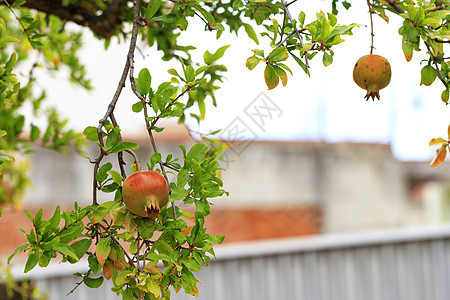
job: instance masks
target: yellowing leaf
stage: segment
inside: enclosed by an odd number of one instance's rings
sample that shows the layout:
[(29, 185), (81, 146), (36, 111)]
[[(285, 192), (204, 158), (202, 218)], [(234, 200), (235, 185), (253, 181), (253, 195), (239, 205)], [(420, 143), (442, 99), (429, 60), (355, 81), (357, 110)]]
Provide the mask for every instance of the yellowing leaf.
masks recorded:
[(447, 144), (447, 141), (445, 139), (441, 138), (434, 138), (429, 142), (429, 146), (438, 145), (440, 144), (443, 145)]
[(113, 271), (114, 268), (113, 263), (111, 260), (107, 260), (104, 265), (103, 268), (103, 274), (106, 279), (111, 279)]
[(103, 266), (111, 251), (111, 240), (108, 236), (107, 238), (103, 238), (97, 243), (96, 250), (96, 255), (99, 265)]
[(274, 89), (279, 83), (279, 78), (277, 75), (275, 70), (271, 64), (267, 65), (264, 72), (264, 76), (266, 84), (269, 90)]
[(405, 57), (408, 62), (412, 59), (413, 54), (413, 50), (408, 44), (408, 40), (404, 37), (402, 41), (402, 49), (404, 53)]
[(430, 167), (435, 168), (433, 167), (437, 167), (443, 163), (447, 154), (446, 145), (442, 145), (440, 149), (437, 150), (437, 152), (436, 156), (430, 164)]
[(154, 274), (158, 273), (162, 273), (161, 270), (155, 261), (150, 261), (144, 266), (143, 270), (146, 272)]
[(260, 59), (255, 56), (252, 56), (248, 58), (246, 62), (246, 67), (250, 70), (254, 69), (259, 63), (262, 60)]

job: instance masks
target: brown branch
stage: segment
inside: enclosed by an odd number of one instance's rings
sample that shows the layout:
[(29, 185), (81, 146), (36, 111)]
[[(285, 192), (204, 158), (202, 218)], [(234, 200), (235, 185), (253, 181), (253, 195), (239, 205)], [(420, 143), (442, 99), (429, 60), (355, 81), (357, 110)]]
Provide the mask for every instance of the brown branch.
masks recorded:
[[(106, 39), (110, 38), (116, 31), (116, 27), (123, 22), (123, 11), (128, 1), (129, 0), (115, 0), (111, 1), (108, 7), (103, 11), (101, 15), (96, 15), (97, 11), (90, 10), (79, 4), (75, 4), (64, 6), (61, 0), (27, 0), (25, 4), (22, 7), (33, 9), (49, 14), (55, 15), (61, 19), (71, 21), (79, 25), (88, 27), (95, 34)], [(11, 5), (16, 0), (10, 0)], [(3, 5), (3, 0), (0, 4)]]
[(65, 295), (68, 296), (73, 293), (74, 293), (74, 292), (84, 281), (84, 277), (89, 277), (87, 276), (83, 276), (83, 279), (77, 283), (75, 287), (69, 292)]
[(433, 12), (437, 11), (442, 10), (442, 9), (447, 7), (450, 6), (450, 4), (443, 4), (445, 5), (440, 5), (434, 8), (429, 10), (428, 12)]
[[(281, 0), (284, 10), (291, 23), (293, 23), (293, 19), (288, 8), (288, 5), (285, 0)], [(301, 47), (303, 47), (303, 40), (297, 28), (295, 26), (294, 30), (299, 40)], [(309, 68), (309, 64), (307, 56), (305, 54), (305, 62), (306, 68)]]
[(395, 3), (394, 2), (393, 0), (386, 0), (387, 3), (396, 11), (400, 14), (402, 14), (406, 12)]

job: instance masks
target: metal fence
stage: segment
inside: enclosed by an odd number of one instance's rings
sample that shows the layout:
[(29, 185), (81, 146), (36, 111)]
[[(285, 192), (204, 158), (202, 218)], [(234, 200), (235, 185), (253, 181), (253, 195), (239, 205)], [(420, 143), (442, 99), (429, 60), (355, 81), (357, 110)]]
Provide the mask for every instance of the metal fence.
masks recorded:
[[(199, 284), (200, 296), (196, 298), (182, 293), (177, 294), (173, 293), (173, 299), (230, 300), (282, 300), (286, 299), (311, 300), (442, 300), (450, 299), (450, 227), (415, 229), (322, 236), (307, 238), (284, 239), (223, 246), (216, 249), (217, 259), (197, 274), (203, 284)], [(107, 281), (100, 289), (92, 289), (82, 286), (69, 296), (65, 296), (75, 285), (77, 279), (70, 275), (74, 272), (83, 271), (88, 267), (84, 262), (77, 265), (59, 265), (44, 269), (30, 272), (30, 278), (36, 280), (41, 290), (47, 292), (51, 299), (118, 299), (110, 290), (112, 285)]]

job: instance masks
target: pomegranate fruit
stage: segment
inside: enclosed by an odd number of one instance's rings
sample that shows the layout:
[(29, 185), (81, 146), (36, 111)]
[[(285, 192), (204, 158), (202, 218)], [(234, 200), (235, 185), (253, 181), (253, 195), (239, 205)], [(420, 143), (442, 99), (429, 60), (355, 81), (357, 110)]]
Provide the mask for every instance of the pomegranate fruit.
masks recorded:
[(161, 208), (167, 205), (169, 198), (169, 190), (165, 178), (158, 172), (149, 170), (147, 171), (139, 171), (132, 174), (124, 180), (122, 191), (123, 200), (128, 210), (137, 215), (143, 217), (150, 217), (157, 216), (159, 213)]
[(389, 84), (391, 77), (391, 68), (388, 60), (383, 57), (379, 55), (370, 54), (362, 57), (357, 61), (354, 67), (353, 72), (353, 78), (356, 84), (363, 89), (367, 90), (366, 99), (372, 98), (373, 101), (375, 97), (380, 100), (379, 90), (383, 89)]

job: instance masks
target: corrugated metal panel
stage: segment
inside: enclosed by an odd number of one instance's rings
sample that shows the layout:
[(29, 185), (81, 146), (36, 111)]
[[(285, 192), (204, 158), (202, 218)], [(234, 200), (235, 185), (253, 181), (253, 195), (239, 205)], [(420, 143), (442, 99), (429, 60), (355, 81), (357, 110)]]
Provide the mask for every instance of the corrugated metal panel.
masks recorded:
[[(203, 283), (199, 284), (200, 296), (197, 298), (180, 293), (173, 296), (174, 300), (192, 299), (209, 300), (281, 300), (285, 299), (314, 300), (438, 300), (450, 299), (450, 228), (439, 229), (356, 235), (347, 235), (301, 239), (291, 239), (275, 241), (271, 243), (254, 243), (218, 248), (217, 252), (218, 258), (197, 275)], [(52, 299), (118, 299), (110, 290), (112, 284), (108, 282), (98, 289), (92, 289), (82, 286), (66, 298), (65, 296), (75, 285), (76, 279), (69, 275), (75, 270), (60, 271), (58, 276), (43, 272), (36, 272), (34, 276), (42, 290), (47, 291)]]

